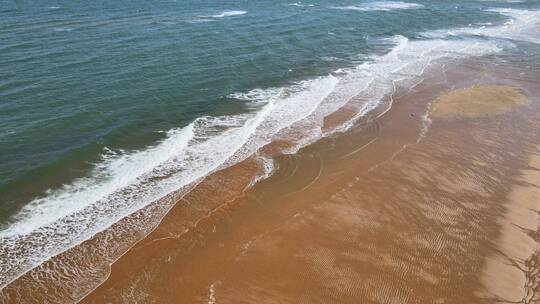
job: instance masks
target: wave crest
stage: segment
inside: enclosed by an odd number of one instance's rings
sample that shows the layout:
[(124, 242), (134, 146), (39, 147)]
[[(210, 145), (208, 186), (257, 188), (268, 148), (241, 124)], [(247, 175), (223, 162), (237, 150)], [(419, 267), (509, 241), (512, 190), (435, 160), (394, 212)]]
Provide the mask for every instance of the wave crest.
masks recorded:
[(342, 10), (365, 11), (388, 11), (395, 10), (414, 9), (418, 9), (424, 7), (422, 4), (405, 2), (383, 1), (375, 1), (377, 2), (372, 2), (364, 4), (357, 6), (345, 6), (333, 7), (331, 8)]
[(227, 17), (238, 16), (243, 15), (248, 13), (246, 11), (238, 10), (231, 10), (229, 11), (225, 11), (221, 13), (210, 16), (213, 18), (222, 18)]

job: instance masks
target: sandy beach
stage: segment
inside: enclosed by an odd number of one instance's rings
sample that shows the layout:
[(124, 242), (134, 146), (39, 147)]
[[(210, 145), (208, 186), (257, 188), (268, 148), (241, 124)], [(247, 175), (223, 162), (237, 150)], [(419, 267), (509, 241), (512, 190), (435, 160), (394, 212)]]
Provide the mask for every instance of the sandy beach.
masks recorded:
[[(500, 78), (497, 84), (488, 75), (473, 81), (460, 76), (480, 72), (477, 68), (464, 66), (434, 78), (395, 98), (392, 109), (380, 117), (369, 117), (348, 133), (321, 141), (293, 155), (278, 156), (280, 170), (272, 177), (243, 192), (250, 169), (248, 162), (215, 175), (173, 208), (156, 230), (115, 263), (107, 281), (85, 298), (82, 303), (124, 302), (131, 299), (151, 303), (382, 303), (494, 303), (498, 301), (517, 303), (533, 303), (537, 297), (537, 266), (538, 188), (538, 137), (531, 130), (539, 126), (540, 120), (534, 102), (538, 100), (538, 84)], [(188, 213), (192, 214), (195, 203), (206, 205), (204, 216), (189, 226), (183, 224)]]
[[(16, 299), (29, 303), (81, 300), (76, 294), (87, 294), (80, 303), (483, 303), (534, 303), (538, 298), (538, 272), (539, 150), (540, 138), (535, 131), (540, 125), (539, 104), (540, 84), (530, 75), (517, 68), (486, 67), (483, 62), (471, 61), (450, 69), (434, 69), (425, 81), (388, 97), (387, 105), (360, 120), (348, 131), (319, 141), (293, 154), (281, 154), (288, 142), (275, 142), (265, 148), (265, 152), (275, 158), (279, 168), (271, 177), (253, 184), (262, 171), (260, 163), (250, 159), (210, 175), (185, 193), (170, 196), (171, 209), (153, 230), (135, 232), (150, 234), (118, 256), (99, 250), (107, 243), (134, 236), (132, 232), (121, 231), (122, 222), (27, 273), (1, 291), (4, 304)], [(355, 100), (328, 118), (325, 124), (332, 125), (350, 117)], [(43, 273), (59, 274), (65, 262), (78, 265), (79, 273), (66, 273), (63, 281), (48, 279)], [(49, 282), (46, 289), (33, 290), (32, 283), (36, 277)], [(83, 279), (91, 284), (76, 286)], [(70, 299), (69, 290), (77, 290)]]
[[(517, 79), (514, 70), (486, 69), (482, 62), (469, 62), (448, 70), (434, 70), (431, 77), (413, 87), (388, 97), (387, 105), (360, 120), (347, 132), (323, 139), (293, 154), (281, 154), (287, 142), (275, 142), (264, 150), (277, 161), (278, 169), (272, 176), (251, 186), (262, 170), (259, 163), (250, 159), (208, 176), (175, 202), (175, 196), (170, 196), (171, 208), (162, 221), (143, 239), (118, 258), (101, 259), (100, 244), (128, 237), (132, 232), (121, 232), (122, 221), (107, 231), (64, 253), (26, 274), (2, 290), (2, 299), (23, 299), (26, 304), (70, 298), (66, 291), (74, 289), (88, 294), (80, 303), (359, 303), (494, 303), (498, 301), (517, 303), (534, 303), (538, 296), (538, 270), (539, 152), (540, 137), (533, 131), (540, 126), (538, 111), (540, 84), (522, 72)], [(32, 290), (32, 282), (37, 274), (61, 272), (63, 263), (78, 263), (81, 273), (66, 273), (64, 282), (51, 279), (47, 289)], [(326, 125), (332, 125), (350, 117), (352, 102), (326, 120)], [(94, 283), (76, 287), (78, 277)], [(93, 281), (87, 272), (93, 268)]]

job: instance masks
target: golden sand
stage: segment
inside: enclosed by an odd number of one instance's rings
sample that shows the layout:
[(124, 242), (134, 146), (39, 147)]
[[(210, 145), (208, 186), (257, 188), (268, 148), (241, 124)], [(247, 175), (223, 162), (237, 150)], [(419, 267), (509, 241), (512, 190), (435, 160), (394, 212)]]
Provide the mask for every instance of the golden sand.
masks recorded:
[[(537, 300), (538, 286), (540, 279), (537, 274), (540, 270), (538, 239), (537, 235), (540, 222), (540, 153), (536, 153), (531, 156), (528, 168), (521, 171), (520, 176), (509, 193), (506, 204), (506, 213), (500, 224), (501, 228), (501, 235), (496, 241), (496, 253), (486, 258), (485, 266), (482, 275), (482, 282), (486, 291), (478, 293), (482, 297), (510, 303), (532, 303)], [(431, 116), (438, 118), (459, 117), (475, 118), (501, 114), (507, 112), (516, 107), (528, 104), (529, 100), (522, 91), (517, 88), (509, 86), (483, 85), (452, 91), (436, 99), (432, 106)]]
[(508, 198), (506, 215), (501, 224), (502, 228), (501, 235), (497, 243), (499, 253), (488, 258), (483, 275), (483, 281), (488, 294), (509, 303), (536, 303), (533, 299), (538, 300), (538, 285), (540, 281), (538, 274), (540, 270), (539, 259), (540, 250), (537, 237), (540, 220), (540, 153), (536, 153), (531, 157), (528, 169), (523, 170), (517, 184), (513, 188)]
[[(520, 223), (536, 221), (529, 213), (522, 214), (526, 208), (513, 208), (506, 202), (512, 183), (511, 174), (520, 163), (513, 157), (514, 149), (522, 152), (524, 139), (516, 134), (528, 134), (512, 127), (512, 118), (505, 114), (482, 122), (482, 128), (472, 119), (456, 122), (435, 116), (427, 134), (418, 142), (418, 135), (421, 128), (420, 113), (427, 109), (413, 105), (425, 94), (421, 91), (397, 103), (394, 109), (371, 127), (365, 126), (366, 135), (350, 133), (334, 141), (315, 145), (295, 155), (281, 157), (277, 175), (259, 185), (240, 200), (234, 212), (225, 215), (225, 220), (212, 222), (206, 229), (197, 226), (195, 239), (155, 241), (143, 250), (132, 251), (114, 265), (110, 279), (85, 299), (83, 303), (117, 302), (119, 296), (139, 301), (178, 302), (240, 303), (494, 303), (494, 297), (516, 300), (523, 292), (523, 277), (494, 258), (486, 260), (498, 243), (508, 243), (508, 254), (517, 254), (522, 259), (527, 258), (534, 243), (514, 238), (514, 234), (504, 234), (499, 238), (499, 223), (506, 209), (515, 211)], [(173, 212), (165, 219), (161, 229), (179, 222)], [(467, 98), (454, 96), (453, 103), (465, 103)], [(517, 193), (515, 199), (526, 204)]]
[(477, 117), (500, 114), (508, 111), (517, 106), (528, 104), (528, 98), (517, 88), (509, 86), (493, 85), (482, 85), (453, 91), (437, 98), (432, 106), (431, 114), (435, 117), (453, 117), (457, 116), (464, 117)]
[[(527, 103), (520, 90), (512, 87), (487, 85), (458, 90), (437, 98), (457, 83), (470, 86), (486, 72), (485, 67), (471, 71), (467, 67), (453, 73), (449, 69), (441, 78), (423, 82), (405, 95), (395, 98), (394, 106), (383, 116), (363, 121), (346, 133), (324, 139), (292, 155), (277, 155), (278, 169), (273, 176), (245, 191), (259, 167), (252, 159), (209, 176), (175, 205), (155, 230), (111, 265), (111, 272), (104, 283), (84, 298), (80, 303), (352, 303), (402, 303), (487, 304), (503, 302), (529, 303), (538, 288), (536, 233), (540, 156), (533, 155), (540, 140), (540, 120), (535, 111), (507, 111), (516, 105)], [(47, 283), (48, 289), (36, 288), (34, 280), (41, 272), (33, 272), (0, 292), (0, 303), (75, 302), (73, 288), (63, 288), (65, 276)], [(349, 119), (354, 111), (347, 108), (324, 121), (328, 126)], [(540, 89), (527, 82), (515, 82), (532, 97), (540, 96)], [(434, 101), (432, 120), (425, 116), (429, 102)], [(82, 251), (80, 257), (96, 257), (95, 251)], [(464, 120), (444, 119), (461, 113)], [(57, 271), (53, 260), (45, 270)], [(279, 152), (279, 143), (265, 150)], [(473, 96), (477, 106), (465, 107)], [(489, 101), (496, 103), (495, 110), (485, 104)], [(79, 260), (65, 256), (71, 262)]]

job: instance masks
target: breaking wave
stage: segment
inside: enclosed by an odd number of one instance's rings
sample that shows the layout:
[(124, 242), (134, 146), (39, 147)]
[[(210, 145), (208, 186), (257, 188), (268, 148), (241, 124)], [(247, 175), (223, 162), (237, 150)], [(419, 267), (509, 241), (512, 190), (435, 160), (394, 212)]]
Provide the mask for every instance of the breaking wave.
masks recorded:
[(355, 5), (351, 6), (343, 6), (333, 7), (331, 8), (343, 10), (366, 11), (389, 11), (394, 10), (413, 9), (423, 8), (423, 4), (403, 2), (385, 1), (377, 1), (375, 2), (371, 2), (356, 6)]
[(238, 10), (232, 10), (230, 11), (225, 11), (221, 13), (214, 15), (210, 16), (213, 18), (222, 18), (227, 17), (238, 16), (243, 15), (247, 13), (246, 11)]

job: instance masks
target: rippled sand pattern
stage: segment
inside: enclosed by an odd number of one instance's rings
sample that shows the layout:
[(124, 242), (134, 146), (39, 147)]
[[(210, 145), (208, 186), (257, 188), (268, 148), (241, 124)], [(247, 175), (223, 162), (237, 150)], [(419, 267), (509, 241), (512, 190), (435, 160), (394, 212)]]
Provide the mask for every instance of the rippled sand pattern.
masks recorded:
[[(94, 292), (84, 299), (82, 303), (127, 302), (162, 303), (490, 303), (535, 303), (538, 289), (538, 216), (535, 192), (539, 186), (531, 177), (539, 171), (538, 161), (529, 157), (539, 152), (540, 139), (534, 130), (539, 129), (538, 104), (539, 88), (532, 84), (522, 91), (531, 95), (531, 104), (509, 109), (500, 115), (485, 115), (427, 118), (428, 104), (448, 89), (448, 79), (461, 79), (472, 72), (465, 68), (420, 85), (399, 97), (393, 108), (382, 117), (368, 117), (347, 133), (325, 139), (292, 155), (283, 155), (276, 158), (279, 169), (272, 177), (243, 193), (253, 171), (246, 163), (210, 177), (169, 213), (157, 230), (113, 265), (111, 277)], [(189, 222), (190, 212), (198, 212), (199, 222)]]
[[(497, 226), (493, 224), (505, 211), (505, 197), (512, 183), (507, 176), (508, 170), (523, 163), (507, 147), (534, 149), (511, 137), (512, 133), (526, 130), (505, 131), (503, 126), (512, 122), (508, 118), (497, 121), (483, 121), (483, 129), (471, 129), (475, 123), (471, 121), (458, 124), (436, 125), (427, 139), (365, 174), (359, 174), (350, 184), (328, 198), (313, 202), (307, 209), (284, 222), (282, 226), (251, 243), (248, 252), (237, 261), (237, 267), (242, 272), (232, 270), (217, 293), (224, 303), (277, 302), (291, 302), (302, 298), (304, 303), (356, 303), (360, 298), (365, 303), (468, 303), (492, 302), (494, 297), (476, 292), (483, 289), (480, 277), (484, 264), (484, 256), (497, 248)], [(289, 296), (271, 300), (274, 294)], [(536, 274), (529, 270), (530, 277), (536, 279)]]
[(539, 236), (540, 212), (540, 148), (538, 148), (529, 161), (529, 166), (523, 170), (511, 192), (507, 204), (507, 213), (501, 222), (502, 228), (501, 235), (498, 241), (497, 252), (488, 258), (484, 271), (483, 280), (487, 288), (487, 293), (500, 302), (513, 303), (538, 303), (540, 299), (540, 249), (538, 245), (540, 240)]

